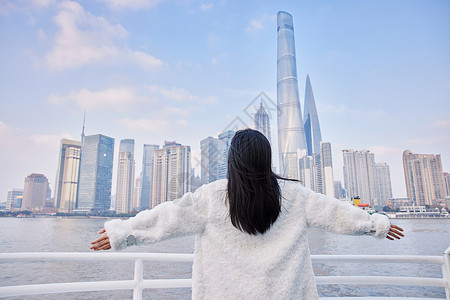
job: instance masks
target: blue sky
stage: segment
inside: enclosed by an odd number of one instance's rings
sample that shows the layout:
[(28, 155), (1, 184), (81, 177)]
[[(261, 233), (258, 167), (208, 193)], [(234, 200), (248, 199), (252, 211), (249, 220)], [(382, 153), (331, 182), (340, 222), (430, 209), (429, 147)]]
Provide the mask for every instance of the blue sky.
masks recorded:
[[(303, 101), (306, 75), (310, 75), (317, 106), (323, 139), (332, 143), (335, 180), (342, 180), (342, 149), (369, 149), (374, 153), (376, 161), (390, 164), (394, 197), (406, 197), (401, 153), (408, 148), (414, 153), (441, 154), (444, 171), (450, 172), (450, 17), (450, 1), (182, 1), (134, 0), (56, 1), (50, 0), (0, 1), (0, 140), (0, 201), (6, 200), (7, 189), (23, 187), (24, 178), (32, 172), (47, 175), (53, 190), (57, 166), (60, 138), (79, 139), (84, 109), (86, 109), (86, 135), (101, 133), (116, 139), (116, 149), (121, 139), (134, 138), (136, 142), (136, 170), (141, 170), (143, 143), (163, 145), (164, 140), (174, 140), (192, 147), (194, 167), (199, 167), (200, 140), (217, 134), (237, 120), (250, 126), (252, 109), (259, 103), (258, 94), (263, 91), (276, 102), (276, 13), (283, 9), (294, 16), (299, 89)], [(272, 143), (277, 154), (276, 117), (272, 117)]]

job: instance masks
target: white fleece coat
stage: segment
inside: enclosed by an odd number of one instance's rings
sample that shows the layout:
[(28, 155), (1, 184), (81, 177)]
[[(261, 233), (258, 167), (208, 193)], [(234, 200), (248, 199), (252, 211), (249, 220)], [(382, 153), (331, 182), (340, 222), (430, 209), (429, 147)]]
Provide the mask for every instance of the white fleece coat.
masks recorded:
[(188, 193), (178, 200), (163, 203), (153, 209), (144, 211), (126, 221), (117, 219), (104, 223), (113, 250), (121, 249), (127, 246), (126, 238), (130, 235), (135, 236), (136, 244), (157, 242), (167, 239), (187, 235), (196, 235), (194, 257), (192, 299), (199, 299), (318, 299), (307, 238), (307, 227), (314, 226), (340, 234), (370, 234), (378, 238), (384, 238), (389, 231), (390, 223), (386, 216), (376, 214), (370, 215), (362, 210), (344, 203), (336, 199), (315, 193), (298, 183), (289, 181), (279, 181), (282, 192), (282, 207), (279, 217), (269, 230), (263, 235), (251, 235), (240, 231), (231, 224), (226, 197), (227, 180), (220, 180), (201, 187), (193, 193)]

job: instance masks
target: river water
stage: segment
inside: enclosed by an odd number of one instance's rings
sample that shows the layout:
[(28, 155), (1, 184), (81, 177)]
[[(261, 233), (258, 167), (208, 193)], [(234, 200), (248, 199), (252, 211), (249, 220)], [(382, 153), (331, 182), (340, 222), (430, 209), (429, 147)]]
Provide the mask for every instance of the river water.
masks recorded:
[[(407, 220), (393, 220), (393, 223), (403, 227), (405, 231), (405, 239), (393, 241), (375, 239), (369, 236), (348, 236), (332, 234), (313, 228), (308, 231), (311, 254), (435, 255), (441, 256), (450, 245), (450, 219), (409, 219)], [(105, 219), (57, 218), (0, 218), (0, 252), (89, 252), (90, 242), (98, 237), (97, 231), (103, 227)], [(132, 280), (134, 269), (133, 262), (98, 262), (60, 262), (8, 263), (0, 262), (0, 286), (37, 283), (114, 280)], [(369, 275), (442, 277), (440, 266), (427, 265), (376, 264), (314, 264), (315, 275)], [(353, 285), (322, 285), (318, 287), (320, 296), (397, 296), (446, 298), (444, 288), (434, 288), (403, 286), (361, 286), (356, 283)], [(163, 278), (190, 278), (192, 265), (188, 263), (146, 262), (144, 266), (144, 279)], [(193, 253), (194, 237), (185, 237), (155, 244), (129, 248), (127, 252), (158, 252)], [(7, 299), (132, 299), (132, 291), (113, 291), (109, 292), (75, 293), (22, 297)], [(168, 289), (166, 290), (144, 290), (144, 299), (190, 299), (191, 289)]]

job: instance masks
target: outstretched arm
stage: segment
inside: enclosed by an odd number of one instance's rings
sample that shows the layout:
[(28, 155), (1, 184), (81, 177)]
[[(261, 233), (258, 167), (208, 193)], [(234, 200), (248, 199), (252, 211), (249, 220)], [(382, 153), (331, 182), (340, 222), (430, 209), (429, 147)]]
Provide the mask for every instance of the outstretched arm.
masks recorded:
[(316, 193), (303, 187), (300, 191), (302, 197), (305, 197), (305, 210), (307, 222), (309, 226), (319, 227), (325, 230), (341, 234), (348, 234), (357, 235), (368, 234), (380, 239), (385, 237), (391, 240), (399, 239), (404, 235), (400, 232), (404, 230), (396, 225), (391, 225), (388, 217), (380, 214), (370, 214), (358, 208), (331, 197)]
[(202, 232), (206, 223), (207, 211), (207, 200), (201, 197), (201, 187), (194, 193), (188, 193), (179, 199), (172, 201), (165, 202), (150, 210), (142, 211), (135, 216), (127, 220), (114, 219), (105, 223), (105, 227), (98, 233), (103, 234), (99, 239), (92, 242), (91, 250), (119, 250), (128, 246), (141, 244), (145, 242), (152, 243), (180, 236), (196, 234)]

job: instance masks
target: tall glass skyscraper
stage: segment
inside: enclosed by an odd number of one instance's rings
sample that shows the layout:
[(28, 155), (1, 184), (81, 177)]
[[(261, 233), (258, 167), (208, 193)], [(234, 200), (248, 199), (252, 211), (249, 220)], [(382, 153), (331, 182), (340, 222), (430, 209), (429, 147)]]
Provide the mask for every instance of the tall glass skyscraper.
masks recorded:
[(304, 126), (305, 134), (307, 149), (307, 155), (320, 154), (320, 144), (322, 140), (317, 111), (314, 97), (310, 81), (309, 75), (307, 75), (305, 92), (304, 113)]
[(100, 134), (85, 137), (82, 153), (80, 168), (80, 175), (78, 195), (77, 206), (78, 211), (92, 211), (96, 212), (109, 210), (111, 203), (111, 189), (114, 151), (114, 139)]
[(118, 163), (117, 180), (115, 204), (116, 209), (116, 213), (128, 213), (136, 208), (133, 205), (134, 179), (135, 175), (134, 144), (134, 139), (123, 139), (120, 143)]
[(151, 208), (152, 198), (153, 171), (153, 163), (154, 151), (160, 149), (159, 145), (144, 144), (143, 155), (142, 170), (141, 189), (140, 206), (139, 210), (143, 210)]
[(271, 142), (270, 125), (270, 119), (268, 114), (264, 108), (262, 103), (261, 102), (260, 106), (255, 115), (254, 120), (255, 129), (260, 132), (264, 134), (264, 136), (269, 140), (267, 141)]
[(298, 152), (306, 149), (305, 134), (302, 119), (299, 97), (296, 63), (293, 18), (289, 13), (280, 11), (277, 16), (278, 26), (277, 30), (278, 34), (277, 76), (277, 95), (278, 117), (278, 137), (280, 161), (280, 174), (286, 177), (298, 179)]
[(79, 174), (81, 154), (81, 142), (66, 139), (62, 139), (61, 143), (59, 161), (56, 179), (55, 196), (55, 206), (59, 212), (72, 212), (76, 207), (76, 203), (79, 179)]

